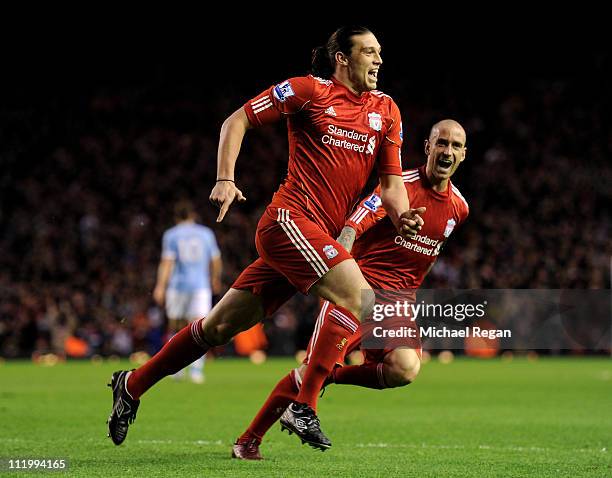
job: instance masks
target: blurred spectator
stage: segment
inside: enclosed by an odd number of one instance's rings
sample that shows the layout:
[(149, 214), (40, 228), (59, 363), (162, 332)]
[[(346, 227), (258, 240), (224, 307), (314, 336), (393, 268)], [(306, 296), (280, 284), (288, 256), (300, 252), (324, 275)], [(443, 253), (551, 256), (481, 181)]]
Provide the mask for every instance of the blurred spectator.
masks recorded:
[[(88, 102), (47, 108), (17, 107), (0, 115), (0, 356), (15, 357), (47, 352), (65, 355), (67, 342), (86, 344), (86, 354), (127, 355), (136, 349), (154, 353), (161, 343), (161, 312), (152, 300), (161, 235), (172, 223), (172, 205), (179, 197), (191, 197), (204, 223), (213, 225), (216, 213), (207, 199), (215, 178), (217, 139), (221, 120), (227, 113), (228, 97), (208, 98), (206, 103), (169, 95), (116, 89), (93, 94)], [(411, 90), (403, 84), (387, 85), (402, 110), (406, 134), (405, 157), (412, 167), (412, 158), (421, 158), (421, 143), (433, 121), (453, 116), (466, 125), (469, 139), (467, 160), (458, 171), (456, 182), (472, 207), (469, 219), (450, 241), (424, 287), (485, 288), (610, 288), (612, 164), (612, 125), (609, 118), (611, 88), (605, 86), (592, 95), (585, 80), (568, 75), (555, 80), (529, 79), (505, 89), (495, 102), (486, 94), (461, 97), (419, 84)], [(253, 238), (256, 222), (286, 170), (286, 135), (279, 127), (250, 132), (241, 155), (238, 182), (249, 201), (233, 210), (215, 230), (226, 265), (222, 274), (225, 289), (256, 256)], [(266, 324), (271, 353), (290, 353), (305, 346), (313, 327), (315, 301), (300, 296)], [(605, 62), (597, 57), (592, 68), (604, 68)]]

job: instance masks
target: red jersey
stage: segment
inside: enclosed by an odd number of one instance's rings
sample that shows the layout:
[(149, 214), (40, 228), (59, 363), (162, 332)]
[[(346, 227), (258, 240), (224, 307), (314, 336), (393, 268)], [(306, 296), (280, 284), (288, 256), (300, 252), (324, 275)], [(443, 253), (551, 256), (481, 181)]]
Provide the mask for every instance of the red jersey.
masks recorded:
[(379, 174), (401, 175), (401, 160), (402, 126), (398, 107), (389, 96), (375, 90), (357, 95), (335, 79), (326, 80), (310, 76), (292, 78), (269, 88), (245, 104), (244, 109), (251, 124), (255, 126), (276, 122), (284, 115), (287, 119), (289, 144), (288, 175), (273, 197), (271, 206), (302, 212), (332, 237), (337, 237), (348, 212), (357, 202), (378, 157)]
[(414, 239), (405, 239), (401, 237), (381, 206), (378, 187), (371, 196), (362, 201), (344, 225), (354, 228), (358, 237), (352, 250), (352, 254), (369, 284), (376, 289), (414, 289), (419, 287), (430, 267), (435, 261), (443, 245), (455, 228), (465, 220), (469, 212), (468, 204), (457, 188), (450, 181), (447, 190), (441, 193), (434, 190), (428, 180), (424, 167), (406, 171), (402, 174), (411, 205), (413, 208), (425, 206), (427, 209), (423, 216), (424, 226)]

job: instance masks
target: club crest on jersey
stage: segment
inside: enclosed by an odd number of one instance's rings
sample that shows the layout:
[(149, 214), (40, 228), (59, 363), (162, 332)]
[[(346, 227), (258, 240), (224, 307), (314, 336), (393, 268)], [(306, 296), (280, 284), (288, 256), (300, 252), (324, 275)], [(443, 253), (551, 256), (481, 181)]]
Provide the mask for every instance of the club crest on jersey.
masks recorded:
[(331, 245), (327, 245), (323, 247), (323, 251), (328, 259), (332, 259), (338, 255), (338, 251)]
[(373, 212), (376, 212), (378, 208), (382, 205), (382, 201), (380, 197), (376, 194), (372, 194), (365, 202), (364, 200), (363, 206)]
[(376, 131), (380, 131), (382, 128), (382, 118), (380, 114), (373, 112), (372, 113), (368, 113), (368, 118), (370, 127)]
[(285, 102), (288, 97), (296, 95), (295, 94), (288, 80), (287, 80), (275, 86), (273, 92), (274, 96), (281, 102)]
[(444, 232), (444, 236), (447, 238), (448, 238), (454, 229), (455, 225), (456, 227), (456, 221), (452, 218), (447, 221), (446, 227)]

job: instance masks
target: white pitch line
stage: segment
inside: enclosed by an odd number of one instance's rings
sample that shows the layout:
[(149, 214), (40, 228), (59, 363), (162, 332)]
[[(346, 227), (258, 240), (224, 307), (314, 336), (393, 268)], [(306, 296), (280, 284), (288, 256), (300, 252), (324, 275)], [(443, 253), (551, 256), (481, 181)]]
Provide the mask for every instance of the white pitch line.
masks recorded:
[[(468, 450), (476, 448), (485, 450), (502, 451), (533, 452), (557, 452), (561, 451), (591, 453), (608, 453), (607, 448), (595, 449), (582, 448), (580, 449), (566, 449), (562, 448), (556, 449), (543, 447), (529, 446), (509, 446), (503, 447), (487, 445), (470, 446), (462, 445), (432, 445), (424, 443), (420, 444), (393, 444), (381, 442), (377, 443), (359, 443), (345, 446), (360, 448), (395, 448), (426, 449), (459, 449)], [(137, 443), (144, 444), (181, 444), (205, 446), (227, 446), (228, 444), (221, 440), (174, 441), (172, 440), (137, 440)]]
[(421, 444), (400, 444), (378, 443), (359, 443), (353, 446), (360, 448), (395, 448), (426, 449), (463, 449), (467, 450), (476, 448), (485, 450), (504, 451), (533, 452), (557, 452), (562, 451), (596, 453), (607, 453), (608, 451), (606, 447), (599, 449), (590, 449), (586, 448), (576, 449), (566, 449), (562, 448), (556, 449), (531, 446), (530, 447), (514, 446), (501, 447), (488, 445), (469, 446), (463, 445), (431, 445), (423, 443)]
[(203, 446), (224, 446), (228, 444), (221, 440), (207, 440), (185, 441), (163, 440), (137, 440), (136, 443), (143, 444), (183, 444)]
[[(396, 448), (419, 449), (439, 449), (446, 450), (450, 449), (469, 450), (477, 449), (499, 451), (536, 452), (564, 452), (601, 453), (608, 453), (608, 449), (604, 447), (600, 449), (580, 448), (551, 448), (531, 446), (509, 446), (503, 447), (487, 445), (476, 445), (472, 446), (460, 445), (438, 445), (422, 443), (420, 444), (413, 444), (389, 443), (380, 442), (376, 443), (359, 443), (351, 445), (347, 445), (341, 444), (340, 446), (363, 448)], [(162, 444), (173, 445), (178, 444), (185, 445), (208, 446), (229, 446), (231, 443), (221, 440), (155, 440), (134, 440), (135, 443), (146, 445), (158, 445)], [(0, 443), (21, 442), (32, 441), (19, 438), (6, 438), (0, 437)], [(93, 442), (97, 442), (99, 439), (90, 438), (86, 441)]]

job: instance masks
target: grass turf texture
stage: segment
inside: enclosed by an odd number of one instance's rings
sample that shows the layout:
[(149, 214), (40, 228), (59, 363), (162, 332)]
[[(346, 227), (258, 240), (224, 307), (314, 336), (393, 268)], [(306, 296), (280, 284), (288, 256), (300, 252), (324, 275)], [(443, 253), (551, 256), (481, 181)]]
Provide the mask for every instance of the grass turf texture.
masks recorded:
[[(612, 359), (542, 358), (534, 362), (519, 358), (512, 361), (460, 359), (446, 365), (433, 361), (423, 366), (417, 382), (405, 388), (379, 391), (347, 386), (331, 386), (318, 404), (323, 429), (334, 444), (325, 454), (300, 444), (295, 436), (280, 433), (278, 423), (272, 428), (262, 446), (263, 462), (243, 462), (230, 459), (231, 443), (241, 433), (278, 379), (296, 364), (291, 360), (271, 360), (259, 367), (243, 360), (220, 359), (207, 364), (207, 384), (199, 385), (165, 379), (145, 396), (125, 444), (116, 448), (106, 436), (106, 419), (111, 407), (111, 391), (105, 385), (113, 371), (128, 364), (67, 363), (45, 368), (25, 362), (0, 363), (0, 458), (69, 457), (69, 471), (55, 473), (51, 476), (149, 476), (268, 476), (380, 476), (451, 477), (528, 476), (549, 477), (612, 476)], [(10, 472), (6, 476), (41, 476), (41, 472)]]

